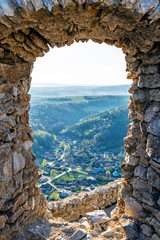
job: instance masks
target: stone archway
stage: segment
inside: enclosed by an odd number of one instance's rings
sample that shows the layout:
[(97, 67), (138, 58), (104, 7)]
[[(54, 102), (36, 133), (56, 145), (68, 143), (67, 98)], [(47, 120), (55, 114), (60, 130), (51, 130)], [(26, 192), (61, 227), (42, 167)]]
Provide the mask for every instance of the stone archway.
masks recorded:
[[(34, 0), (8, 0), (0, 2), (0, 99), (1, 103), (0, 110), (0, 207), (0, 233), (1, 239), (11, 238), (21, 226), (31, 218), (46, 213), (46, 204), (36, 185), (38, 178), (38, 170), (35, 164), (35, 159), (31, 149), (33, 139), (31, 126), (29, 126), (28, 117), (30, 95), (28, 93), (31, 81), (30, 74), (36, 57), (43, 56), (49, 49), (48, 45), (61, 47), (66, 44), (71, 45), (74, 41), (86, 41), (90, 39), (96, 42), (114, 45), (121, 48), (126, 56), (128, 78), (134, 80), (129, 90), (132, 95), (129, 105), (130, 112), (129, 117), (132, 122), (128, 127), (128, 135), (125, 139), (127, 156), (123, 168), (125, 172), (117, 206), (117, 215), (119, 216), (124, 212), (143, 223), (142, 234), (143, 239), (160, 239), (160, 196), (160, 152), (159, 148), (160, 140), (160, 49), (160, 9), (159, 0), (145, 1), (146, 0), (129, 1), (108, 0), (104, 1), (70, 1)], [(148, 232), (144, 231), (148, 228)]]

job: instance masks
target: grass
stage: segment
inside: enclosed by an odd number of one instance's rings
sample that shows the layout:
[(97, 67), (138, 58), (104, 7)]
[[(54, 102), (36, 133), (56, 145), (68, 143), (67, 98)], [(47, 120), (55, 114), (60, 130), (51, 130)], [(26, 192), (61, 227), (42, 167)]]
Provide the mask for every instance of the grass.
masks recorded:
[(80, 178), (85, 179), (87, 176), (86, 175), (81, 173), (82, 172), (70, 171), (72, 172), (67, 173), (62, 176), (58, 178), (53, 181), (54, 184), (59, 184), (60, 183), (60, 179), (63, 179), (64, 181), (69, 182), (80, 179)]
[(62, 171), (59, 171), (55, 169), (52, 169), (50, 172), (50, 177), (52, 177), (53, 178), (62, 173)]
[(62, 103), (66, 103), (70, 102), (75, 103), (87, 102), (89, 101), (85, 99), (84, 96), (71, 96), (66, 97), (60, 97), (50, 98), (36, 97), (32, 97), (31, 102), (32, 104), (36, 104), (47, 103), (52, 104), (53, 102), (53, 104), (57, 103), (55, 104)]
[(53, 191), (49, 198), (52, 198), (52, 201), (54, 198), (55, 201), (60, 200), (60, 198), (57, 190)]

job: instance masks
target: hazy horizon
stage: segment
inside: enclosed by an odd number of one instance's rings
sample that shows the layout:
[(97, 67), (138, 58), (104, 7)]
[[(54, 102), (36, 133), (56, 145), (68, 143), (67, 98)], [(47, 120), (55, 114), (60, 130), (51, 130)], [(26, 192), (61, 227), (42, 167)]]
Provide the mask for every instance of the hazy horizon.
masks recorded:
[(121, 86), (119, 87), (127, 86), (129, 87), (130, 85), (129, 84), (125, 84), (121, 85), (122, 84), (114, 85), (85, 85), (81, 84), (77, 85), (71, 84), (55, 83), (38, 83), (40, 84), (36, 83), (33, 83), (31, 87), (33, 88), (34, 87), (38, 87), (36, 88), (40, 87), (44, 87), (48, 88), (49, 87), (54, 87), (52, 88), (57, 87), (89, 87), (89, 88), (93, 87), (97, 88), (100, 87), (104, 88), (102, 87), (116, 87)]
[(91, 86), (89, 85), (98, 86), (108, 86), (127, 85), (131, 84), (129, 80), (127, 80), (126, 65), (125, 57), (121, 49), (105, 44), (106, 43), (100, 44), (89, 41), (86, 43), (75, 43), (70, 46), (66, 46), (59, 48), (55, 47), (48, 52), (44, 57), (39, 57), (34, 64), (32, 75), (32, 86), (48, 85), (53, 84), (57, 85), (57, 84), (77, 86)]

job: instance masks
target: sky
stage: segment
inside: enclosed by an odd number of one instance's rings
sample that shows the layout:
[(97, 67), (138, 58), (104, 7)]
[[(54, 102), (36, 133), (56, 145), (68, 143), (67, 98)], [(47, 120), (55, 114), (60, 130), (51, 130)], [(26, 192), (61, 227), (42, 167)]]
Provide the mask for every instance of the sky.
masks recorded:
[(121, 49), (105, 44), (106, 43), (100, 44), (90, 41), (86, 43), (75, 43), (70, 46), (66, 46), (59, 48), (55, 47), (55, 48), (46, 53), (44, 57), (37, 58), (36, 62), (35, 62), (32, 74), (32, 87), (45, 86), (52, 84), (75, 85), (100, 85), (104, 86), (115, 85), (121, 85), (130, 84), (129, 80), (126, 79), (127, 73), (125, 72), (126, 66), (125, 58)]

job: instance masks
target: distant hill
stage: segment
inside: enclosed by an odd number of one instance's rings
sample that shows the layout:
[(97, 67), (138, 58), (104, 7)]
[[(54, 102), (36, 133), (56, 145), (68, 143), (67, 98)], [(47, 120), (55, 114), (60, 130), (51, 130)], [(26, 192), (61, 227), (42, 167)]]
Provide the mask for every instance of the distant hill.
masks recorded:
[(103, 95), (129, 95), (128, 91), (129, 87), (129, 85), (109, 86), (75, 86), (69, 85), (71, 86), (65, 85), (51, 85), (47, 87), (47, 84), (43, 84), (43, 87), (31, 87), (30, 92), (31, 95), (35, 97), (53, 97), (51, 98), (56, 97), (75, 96), (82, 96), (86, 95), (90, 96)]
[[(31, 102), (30, 119), (30, 123), (34, 130), (42, 130), (52, 134), (59, 134), (60, 131), (80, 121), (95, 115), (101, 112), (115, 108), (127, 106), (129, 100), (129, 96), (83, 96), (81, 97), (77, 97), (55, 98), (51, 98), (35, 99), (34, 102)], [(35, 103), (38, 102), (38, 104)]]
[(124, 108), (118, 108), (98, 114), (97, 116), (89, 118), (79, 123), (77, 123), (70, 127), (62, 131), (62, 134), (67, 137), (69, 137), (74, 140), (75, 139), (82, 141), (88, 141), (98, 147), (105, 147), (106, 149), (115, 148), (121, 147), (123, 144), (123, 138), (126, 136), (127, 132), (127, 126), (130, 122), (128, 118), (128, 108), (126, 107)]

